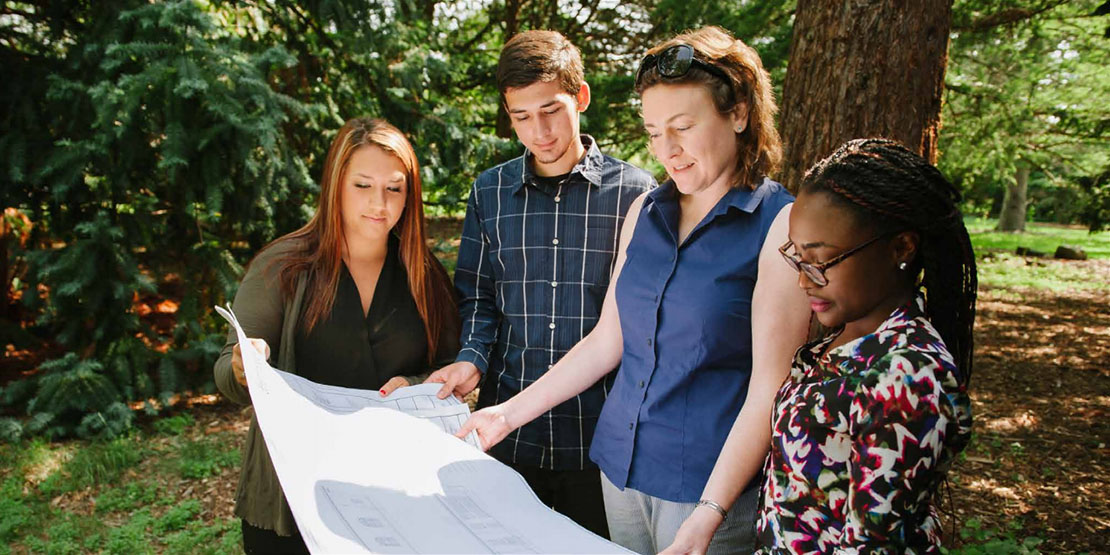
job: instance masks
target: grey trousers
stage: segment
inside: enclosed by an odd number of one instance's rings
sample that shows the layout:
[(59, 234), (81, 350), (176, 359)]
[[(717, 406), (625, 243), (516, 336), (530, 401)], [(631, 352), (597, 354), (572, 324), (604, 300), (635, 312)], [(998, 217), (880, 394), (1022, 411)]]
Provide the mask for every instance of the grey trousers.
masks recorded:
[[(672, 502), (654, 497), (629, 488), (618, 489), (601, 473), (602, 491), (611, 539), (615, 543), (640, 554), (654, 554), (671, 545), (681, 525), (694, 510), (696, 504)], [(752, 487), (743, 492), (728, 512), (728, 516), (718, 529), (709, 546), (707, 555), (751, 554), (755, 549), (755, 523), (757, 516), (760, 487)]]

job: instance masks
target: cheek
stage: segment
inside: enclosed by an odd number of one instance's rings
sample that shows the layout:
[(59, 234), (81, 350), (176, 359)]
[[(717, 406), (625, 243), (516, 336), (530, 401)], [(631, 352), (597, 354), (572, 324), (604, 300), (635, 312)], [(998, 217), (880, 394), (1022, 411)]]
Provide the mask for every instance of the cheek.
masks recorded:
[(405, 207), (405, 193), (393, 195), (390, 201), (391, 212), (395, 214), (398, 218), (404, 211)]

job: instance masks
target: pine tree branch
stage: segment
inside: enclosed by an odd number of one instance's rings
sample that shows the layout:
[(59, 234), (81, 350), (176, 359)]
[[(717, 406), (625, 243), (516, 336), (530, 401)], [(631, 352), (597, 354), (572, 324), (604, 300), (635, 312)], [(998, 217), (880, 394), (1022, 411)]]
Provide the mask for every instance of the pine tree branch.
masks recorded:
[(959, 25), (954, 24), (951, 30), (955, 32), (978, 32), (990, 30), (995, 28), (1028, 20), (1065, 4), (1069, 0), (1053, 0), (1035, 8), (1010, 8), (997, 11)]

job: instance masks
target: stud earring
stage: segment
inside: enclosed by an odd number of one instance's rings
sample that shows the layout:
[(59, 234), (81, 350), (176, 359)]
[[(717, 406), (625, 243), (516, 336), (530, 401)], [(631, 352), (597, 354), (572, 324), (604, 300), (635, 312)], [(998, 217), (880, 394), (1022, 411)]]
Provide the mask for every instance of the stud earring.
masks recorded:
[(902, 263), (901, 261), (898, 265), (899, 270), (906, 270), (907, 266), (907, 264), (904, 260)]
[(740, 125), (742, 126), (737, 126), (735, 131), (737, 132), (735, 133), (742, 133), (744, 129), (744, 126)]

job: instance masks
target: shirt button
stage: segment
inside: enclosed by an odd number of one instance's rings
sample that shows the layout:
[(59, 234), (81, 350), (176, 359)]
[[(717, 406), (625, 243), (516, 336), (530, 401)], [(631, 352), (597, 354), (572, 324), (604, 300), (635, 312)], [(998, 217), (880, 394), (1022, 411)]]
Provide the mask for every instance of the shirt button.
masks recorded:
[(654, 341), (650, 338), (647, 339), (647, 344), (648, 346), (652, 346), (653, 342)]
[(556, 281), (552, 281), (551, 284), (551, 285), (553, 288), (557, 287), (558, 283)]
[(552, 321), (549, 325), (549, 328), (553, 330), (556, 328), (556, 324), (553, 322)]
[(633, 430), (634, 426), (634, 423), (630, 423), (629, 426), (629, 430)]
[(559, 242), (558, 238), (554, 238), (552, 241), (553, 246), (554, 245), (558, 245), (559, 243)]
[(555, 196), (554, 199), (555, 202), (558, 203), (561, 201), (561, 197), (559, 196)]
[(645, 382), (641, 380), (638, 385), (639, 385), (639, 388), (643, 389), (645, 386)]
[(653, 302), (658, 303), (659, 299), (659, 296), (657, 295), (655, 295), (653, 299)]

